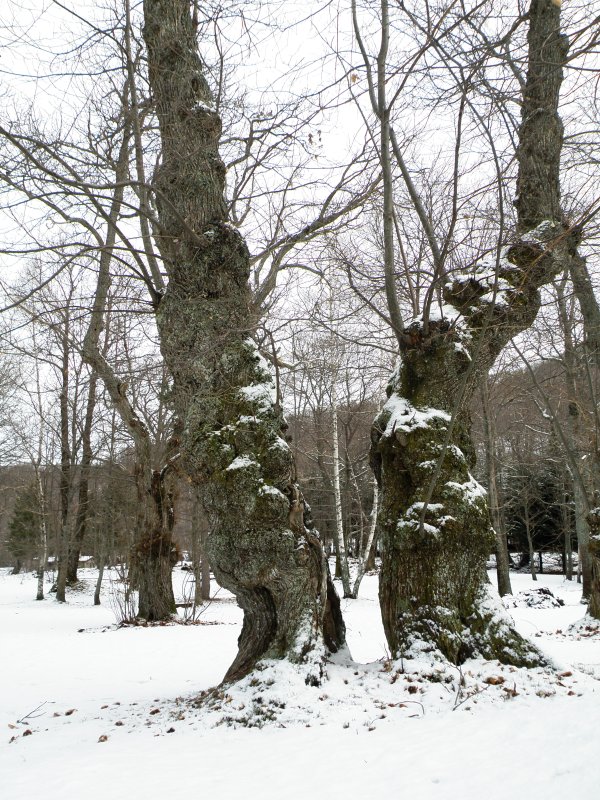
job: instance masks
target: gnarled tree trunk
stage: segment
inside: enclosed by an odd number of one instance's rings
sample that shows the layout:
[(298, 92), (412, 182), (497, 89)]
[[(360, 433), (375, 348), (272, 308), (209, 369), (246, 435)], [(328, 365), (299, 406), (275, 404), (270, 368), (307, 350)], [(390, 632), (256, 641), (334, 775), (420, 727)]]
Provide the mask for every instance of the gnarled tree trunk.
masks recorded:
[(541, 662), (541, 655), (509, 626), (504, 615), (488, 600), (485, 560), (494, 547), (485, 493), (470, 474), (475, 461), (469, 408), (473, 393), (509, 339), (532, 324), (540, 304), (539, 289), (564, 268), (576, 243), (571, 232), (563, 225), (560, 212), (559, 171), (563, 129), (558, 113), (558, 99), (567, 44), (560, 34), (560, 8), (551, 0), (532, 0), (529, 17), (529, 66), (523, 101), (518, 154), (517, 240), (499, 253), (495, 264), (481, 263), (471, 275), (457, 276), (445, 290), (445, 301), (457, 311), (455, 318), (416, 321), (404, 330), (400, 338), (401, 364), (388, 386), (388, 400), (372, 429), (372, 462), (381, 486), (380, 526), (383, 543), (380, 599), (385, 630), (393, 656), (424, 651), (435, 651), (456, 664), (475, 654), (518, 665), (532, 665)]
[[(129, 581), (138, 592), (138, 616), (150, 621), (164, 620), (176, 613), (176, 609), (172, 581), (172, 569), (177, 560), (177, 550), (173, 542), (172, 533), (174, 523), (173, 494), (167, 480), (168, 469), (164, 469), (160, 472), (138, 463), (135, 468), (137, 503), (136, 537), (132, 548)], [(151, 474), (150, 487), (147, 480), (147, 474)]]
[(211, 565), (218, 582), (234, 593), (245, 614), (238, 653), (225, 678), (234, 681), (251, 671), (259, 658), (287, 658), (308, 664), (306, 680), (319, 680), (324, 642), (334, 649), (343, 639), (343, 624), (319, 540), (310, 529), (301, 492), (295, 483), (293, 458), (285, 437), (285, 423), (277, 402), (269, 370), (253, 344), (248, 250), (239, 232), (228, 224), (224, 195), (225, 169), (218, 152), (221, 123), (202, 70), (188, 0), (144, 0), (144, 38), (147, 46), (149, 78), (158, 118), (163, 152), (153, 181), (159, 220), (155, 235), (170, 280), (157, 314), (163, 356), (172, 374), (174, 406), (184, 426), (181, 438), (182, 466), (197, 485), (211, 522), (208, 548)]

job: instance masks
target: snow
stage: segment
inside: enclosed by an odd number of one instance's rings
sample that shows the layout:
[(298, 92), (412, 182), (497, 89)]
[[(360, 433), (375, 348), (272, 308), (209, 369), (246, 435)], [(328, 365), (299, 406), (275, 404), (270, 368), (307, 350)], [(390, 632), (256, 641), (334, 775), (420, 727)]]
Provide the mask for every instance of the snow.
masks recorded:
[(469, 473), (469, 480), (464, 483), (459, 483), (451, 481), (446, 482), (446, 486), (462, 494), (468, 503), (472, 505), (477, 503), (483, 498), (487, 498), (487, 490), (480, 484)]
[[(456, 308), (446, 303), (432, 304), (427, 313), (427, 318), (429, 322), (439, 322), (445, 320), (455, 324), (459, 328), (460, 313)], [(406, 327), (408, 329), (415, 327), (421, 328), (424, 323), (424, 316), (422, 314), (411, 319)]]
[[(306, 798), (309, 793), (339, 798), (410, 797), (414, 800), (504, 800), (508, 795), (523, 800), (559, 800), (573, 793), (595, 797), (600, 776), (597, 755), (597, 735), (600, 711), (600, 633), (573, 624), (585, 616), (578, 585), (559, 576), (539, 575), (534, 588), (529, 575), (511, 575), (515, 593), (546, 586), (565, 603), (560, 607), (517, 607), (511, 610), (520, 632), (530, 637), (558, 665), (556, 670), (517, 670), (492, 662), (470, 661), (460, 668), (426, 662), (426, 654), (404, 666), (403, 674), (388, 659), (378, 608), (376, 576), (365, 575), (359, 600), (342, 600), (353, 662), (344, 651), (326, 665), (327, 676), (320, 687), (305, 686), (291, 663), (266, 662), (260, 674), (235, 687), (221, 687), (201, 709), (192, 703), (201, 691), (217, 685), (234, 655), (242, 617), (232, 597), (213, 586), (214, 599), (200, 612), (199, 624), (117, 628), (107, 601), (111, 586), (105, 584), (102, 607), (91, 605), (96, 570), (82, 570), (87, 589), (70, 593), (67, 605), (51, 598), (35, 603), (35, 577), (0, 574), (0, 628), (2, 635), (0, 698), (0, 781), (3, 797), (20, 800), (38, 792), (47, 800), (72, 797), (161, 800), (165, 796), (213, 796), (223, 800), (238, 798)], [(175, 569), (176, 591), (181, 597), (188, 574)], [(264, 727), (244, 727), (244, 716)]]
[(439, 419), (449, 423), (451, 416), (443, 410), (426, 407), (415, 408), (407, 399), (393, 393), (387, 401), (383, 409), (383, 414), (390, 414), (383, 436), (392, 436), (395, 431), (402, 431), (407, 433), (418, 428), (427, 428), (432, 420)]
[(247, 469), (250, 467), (254, 467), (258, 466), (257, 462), (253, 459), (247, 456), (237, 456), (229, 465), (226, 469), (226, 471), (233, 471), (243, 469)]
[(287, 500), (284, 494), (280, 490), (273, 486), (266, 484), (262, 484), (259, 489), (259, 493), (262, 495), (270, 495), (279, 499), (283, 498)]
[(268, 383), (263, 383), (242, 387), (239, 390), (246, 400), (260, 404), (271, 405), (276, 401), (273, 385)]

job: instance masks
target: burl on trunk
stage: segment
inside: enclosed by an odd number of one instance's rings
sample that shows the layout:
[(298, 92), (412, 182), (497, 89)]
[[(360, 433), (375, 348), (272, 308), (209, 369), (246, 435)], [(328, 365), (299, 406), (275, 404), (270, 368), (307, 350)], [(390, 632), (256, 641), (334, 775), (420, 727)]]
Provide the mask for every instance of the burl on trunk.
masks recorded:
[(225, 679), (236, 680), (248, 673), (260, 658), (288, 658), (307, 665), (306, 680), (319, 681), (325, 645), (334, 650), (344, 641), (344, 630), (337, 599), (318, 538), (311, 530), (303, 497), (296, 483), (292, 453), (285, 439), (285, 426), (269, 371), (251, 339), (256, 322), (251, 311), (248, 250), (239, 232), (228, 224), (224, 193), (225, 169), (218, 152), (221, 123), (203, 72), (188, 0), (144, 0), (144, 38), (147, 46), (149, 77), (161, 135), (161, 159), (153, 181), (159, 222), (155, 234), (168, 276), (168, 288), (158, 307), (158, 322), (162, 351), (173, 378), (173, 401), (182, 423), (181, 464), (197, 487), (212, 526), (208, 544), (211, 565), (219, 583), (234, 593), (245, 614), (238, 654)]
[(451, 277), (444, 288), (445, 309), (438, 319), (422, 318), (405, 329), (401, 338), (401, 364), (388, 386), (388, 400), (372, 429), (372, 462), (382, 489), (380, 520), (383, 543), (383, 562), (380, 589), (381, 614), (393, 656), (435, 651), (456, 664), (475, 654), (520, 666), (541, 663), (541, 655), (514, 631), (502, 609), (488, 598), (485, 562), (494, 545), (485, 492), (470, 475), (475, 461), (469, 409), (473, 393), (509, 340), (532, 324), (540, 305), (539, 289), (565, 268), (576, 249), (579, 235), (563, 222), (560, 206), (559, 175), (563, 128), (558, 112), (558, 98), (568, 43), (560, 31), (560, 6), (552, 0), (532, 0), (529, 13), (528, 66), (517, 155), (519, 166), (517, 197), (518, 226), (515, 238), (494, 257), (476, 265), (472, 272)]

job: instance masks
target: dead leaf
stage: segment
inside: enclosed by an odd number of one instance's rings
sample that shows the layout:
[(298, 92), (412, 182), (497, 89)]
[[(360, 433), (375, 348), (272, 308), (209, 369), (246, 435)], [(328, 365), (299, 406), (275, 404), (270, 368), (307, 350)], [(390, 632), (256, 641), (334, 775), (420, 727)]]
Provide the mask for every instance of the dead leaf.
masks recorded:
[(489, 676), (484, 679), (484, 683), (491, 685), (500, 685), (505, 682), (505, 678), (501, 676)]

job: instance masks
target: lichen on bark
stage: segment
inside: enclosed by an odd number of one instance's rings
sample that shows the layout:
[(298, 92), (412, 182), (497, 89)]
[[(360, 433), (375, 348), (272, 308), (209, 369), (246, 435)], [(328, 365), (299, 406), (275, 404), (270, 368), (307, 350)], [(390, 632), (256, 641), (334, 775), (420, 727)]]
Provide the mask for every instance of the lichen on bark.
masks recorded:
[[(519, 665), (540, 663), (539, 654), (511, 630), (505, 614), (489, 600), (484, 562), (495, 543), (489, 520), (485, 492), (473, 477), (474, 451), (470, 436), (469, 396), (477, 382), (466, 344), (467, 339), (448, 319), (430, 323), (426, 340), (419, 323), (415, 323), (406, 331), (414, 345), (406, 348), (402, 362), (388, 386), (388, 401), (376, 419), (372, 432), (372, 463), (382, 488), (380, 519), (383, 548), (380, 599), (384, 628), (393, 655), (406, 657), (422, 651), (435, 652), (455, 664), (477, 655)], [(453, 419), (455, 400), (462, 389), (463, 405)], [(435, 404), (434, 408), (422, 404), (425, 399)]]
[(384, 627), (394, 657), (425, 650), (459, 664), (473, 654), (498, 659), (506, 663), (529, 666), (544, 662), (539, 652), (512, 629), (502, 609), (492, 604), (488, 596), (485, 560), (495, 545), (487, 511), (485, 493), (470, 476), (475, 462), (469, 407), (475, 390), (511, 338), (531, 325), (540, 307), (540, 289), (569, 264), (578, 234), (563, 222), (560, 207), (560, 155), (564, 130), (558, 112), (558, 100), (568, 43), (560, 32), (560, 7), (551, 0), (532, 0), (529, 11), (529, 59), (517, 153), (519, 168), (516, 205), (519, 220), (515, 236), (493, 259), (480, 262), (470, 273), (456, 273), (443, 289), (445, 307), (440, 319), (418, 319), (403, 330), (399, 338), (401, 363), (388, 387), (388, 402), (373, 425), (371, 459), (381, 490), (380, 525), (383, 547), (380, 598)]
[(311, 529), (303, 497), (296, 483), (292, 453), (285, 439), (286, 424), (277, 402), (269, 370), (251, 340), (257, 320), (253, 317), (249, 283), (250, 262), (247, 247), (240, 233), (228, 223), (224, 195), (225, 170), (218, 151), (221, 124), (201, 65), (188, 0), (144, 0), (144, 34), (148, 55), (148, 69), (161, 135), (161, 159), (153, 179), (158, 217), (155, 236), (168, 276), (168, 286), (156, 313), (162, 352), (173, 378), (173, 403), (182, 423), (180, 464), (195, 484), (212, 525), (207, 547), (217, 581), (234, 593), (245, 614), (238, 653), (225, 678), (234, 681), (251, 671), (260, 658), (287, 658), (305, 665), (307, 681), (319, 681), (325, 646), (335, 650), (345, 638), (339, 605), (318, 537)]

